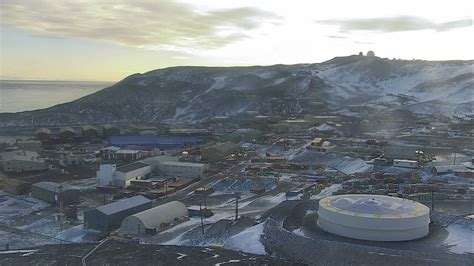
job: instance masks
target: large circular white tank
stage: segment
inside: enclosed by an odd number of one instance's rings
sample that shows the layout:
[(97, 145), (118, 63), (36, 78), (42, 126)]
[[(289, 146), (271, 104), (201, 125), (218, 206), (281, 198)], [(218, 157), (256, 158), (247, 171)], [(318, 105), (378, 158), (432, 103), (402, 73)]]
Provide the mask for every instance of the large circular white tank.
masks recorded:
[(356, 194), (331, 196), (324, 198), (319, 201), (318, 220), (319, 227), (328, 232), (347, 237), (365, 240), (380, 241), (400, 241), (411, 240), (423, 237), (427, 235), (429, 231), (429, 208), (422, 204), (411, 200), (393, 197), (378, 195)]

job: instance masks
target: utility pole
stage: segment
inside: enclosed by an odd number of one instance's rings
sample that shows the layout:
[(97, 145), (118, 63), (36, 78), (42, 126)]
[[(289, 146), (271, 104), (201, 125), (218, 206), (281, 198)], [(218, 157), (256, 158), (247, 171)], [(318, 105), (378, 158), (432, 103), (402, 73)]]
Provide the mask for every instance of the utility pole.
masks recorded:
[(59, 185), (58, 190), (58, 195), (57, 199), (59, 202), (59, 209), (60, 213), (63, 213), (64, 210), (63, 209), (64, 206), (63, 205), (62, 194), (63, 190), (63, 186), (61, 185)]
[(456, 165), (456, 158), (457, 154), (455, 151), (454, 155), (454, 159), (452, 160), (454, 160), (453, 164)]
[[(61, 185), (59, 185), (58, 190), (58, 194), (57, 198), (59, 202), (59, 211), (62, 215), (64, 213), (63, 198), (63, 193), (62, 195), (63, 190), (63, 186)], [(61, 218), (61, 216), (59, 216), (60, 222), (60, 229), (62, 232), (63, 228), (63, 222)]]
[(434, 192), (435, 191), (431, 190), (431, 211), (434, 211), (435, 206), (434, 203)]
[(240, 193), (238, 192), (235, 193), (236, 199), (235, 214), (235, 220), (238, 220), (238, 201), (240, 197)]
[(202, 205), (202, 201), (201, 199), (200, 206), (200, 210), (199, 208), (200, 212), (201, 222), (201, 227), (202, 233), (204, 236), (204, 229), (203, 218)]

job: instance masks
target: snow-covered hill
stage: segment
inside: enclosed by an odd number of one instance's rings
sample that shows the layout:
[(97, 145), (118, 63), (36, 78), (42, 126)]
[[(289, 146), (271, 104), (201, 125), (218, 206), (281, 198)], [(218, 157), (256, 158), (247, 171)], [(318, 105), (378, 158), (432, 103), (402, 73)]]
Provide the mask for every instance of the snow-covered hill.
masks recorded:
[(394, 60), (355, 55), (344, 57), (340, 57), (318, 64), (283, 65), (265, 66), (217, 68), (201, 67), (176, 67), (152, 71), (142, 74), (134, 74), (112, 86), (72, 102), (41, 110), (11, 114), (0, 114), (0, 126), (37, 125), (57, 125), (62, 124), (140, 121), (183, 121), (192, 122), (204, 120), (218, 116), (232, 116), (247, 111), (256, 111), (262, 115), (278, 115), (305, 113), (315, 113), (327, 110), (334, 112), (349, 113), (348, 107), (362, 107), (374, 110), (392, 110), (401, 109), (419, 113), (454, 115), (473, 113), (473, 61), (442, 61), (442, 62)]

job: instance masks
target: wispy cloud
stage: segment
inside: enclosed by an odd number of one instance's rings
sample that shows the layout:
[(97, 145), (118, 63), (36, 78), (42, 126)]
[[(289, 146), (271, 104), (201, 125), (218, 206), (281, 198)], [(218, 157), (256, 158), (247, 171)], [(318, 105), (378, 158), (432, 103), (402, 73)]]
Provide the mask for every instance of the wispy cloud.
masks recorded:
[(348, 37), (339, 35), (327, 35), (328, 38), (337, 39), (348, 39)]
[(353, 43), (358, 44), (376, 44), (374, 42), (360, 41), (356, 41)]
[(365, 18), (343, 19), (332, 19), (315, 21), (319, 23), (339, 26), (341, 30), (345, 32), (350, 31), (365, 31), (388, 32), (394, 32), (411, 31), (424, 30), (447, 31), (454, 29), (472, 26), (472, 18), (437, 23), (427, 19), (411, 16), (396, 16), (398, 17), (376, 18)]
[(265, 23), (274, 23), (278, 18), (275, 14), (252, 7), (243, 7), (228, 9), (198, 10), (188, 4), (172, 0), (155, 1), (151, 0), (101, 0), (92, 2), (85, 0), (70, 0), (66, 1), (46, 0), (25, 1), (7, 0), (1, 0), (0, 5), (2, 11), (0, 23), (5, 27), (15, 28), (29, 32), (33, 35), (60, 38), (73, 37), (107, 42), (121, 45), (154, 49), (174, 50), (213, 49), (247, 38), (249, 31), (256, 29)]

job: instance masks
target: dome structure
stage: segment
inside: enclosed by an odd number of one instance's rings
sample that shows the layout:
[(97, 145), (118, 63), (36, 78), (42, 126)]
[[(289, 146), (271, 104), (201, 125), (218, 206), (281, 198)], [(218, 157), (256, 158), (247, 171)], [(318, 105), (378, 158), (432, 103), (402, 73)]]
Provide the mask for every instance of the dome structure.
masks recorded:
[(173, 223), (177, 220), (188, 216), (188, 211), (185, 205), (178, 201), (173, 201), (144, 211), (143, 211), (127, 217), (121, 222), (120, 232), (124, 234), (137, 234), (154, 233), (168, 225)]
[(401, 241), (417, 239), (426, 236), (429, 231), (429, 208), (422, 204), (411, 200), (393, 197), (379, 195), (357, 194), (347, 194), (327, 197), (319, 201), (318, 220), (318, 226), (327, 232), (346, 237), (365, 240), (380, 241)]
[(373, 51), (369, 51), (366, 53), (368, 54), (366, 55), (371, 57), (375, 56), (375, 53)]

